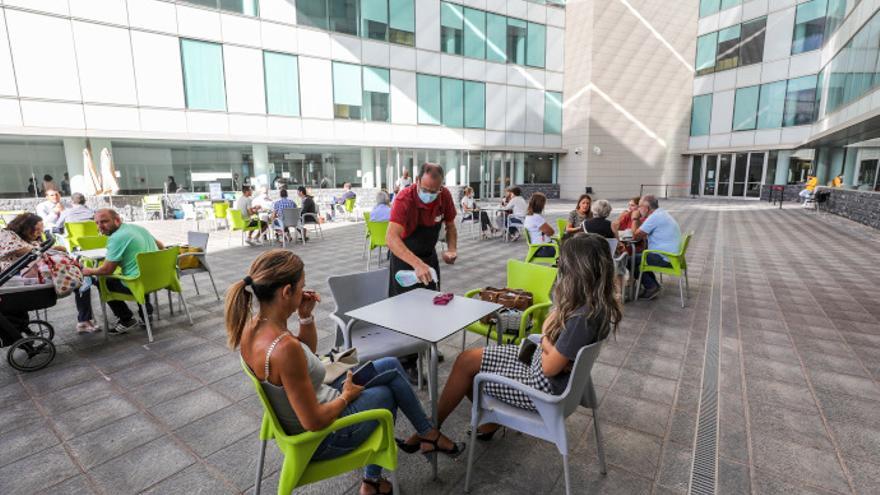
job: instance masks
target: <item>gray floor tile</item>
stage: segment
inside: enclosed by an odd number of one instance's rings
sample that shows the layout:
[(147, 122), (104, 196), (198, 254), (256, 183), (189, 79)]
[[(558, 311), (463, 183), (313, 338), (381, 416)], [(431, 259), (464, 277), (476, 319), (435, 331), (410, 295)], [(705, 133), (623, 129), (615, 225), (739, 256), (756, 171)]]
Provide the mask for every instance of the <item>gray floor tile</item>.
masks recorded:
[(74, 409), (80, 406), (108, 397), (114, 393), (113, 385), (102, 377), (97, 377), (49, 394), (37, 399), (44, 408), (51, 414), (57, 414)]
[[(91, 470), (91, 474), (99, 486), (108, 493), (135, 493), (143, 490), (181, 471), (195, 462), (194, 458), (168, 437), (163, 437), (141, 446), (120, 457), (116, 458)], [(119, 475), (125, 473), (124, 477)]]
[(645, 401), (615, 394), (612, 389), (611, 393), (607, 395), (601, 406), (600, 413), (616, 423), (662, 438), (665, 434), (670, 410), (669, 406)]
[(821, 419), (814, 411), (808, 412), (760, 402), (751, 402), (750, 407), (750, 424), (753, 435), (765, 435), (821, 449), (832, 450), (832, 445)]
[(212, 473), (204, 466), (200, 464), (195, 464), (161, 482), (142, 493), (149, 495), (180, 494), (195, 495), (210, 495), (233, 494), (238, 493), (232, 486), (219, 479), (216, 473)]
[(151, 407), (149, 411), (171, 429), (179, 428), (196, 420), (230, 405), (232, 401), (209, 389), (203, 388)]
[(0, 466), (4, 466), (60, 443), (61, 442), (44, 421), (38, 421), (23, 427), (12, 429), (0, 435)]
[(873, 463), (857, 460), (847, 459), (846, 463), (854, 484), (857, 493), (864, 494), (880, 493), (880, 464)]
[(665, 379), (658, 377), (637, 372), (624, 368), (622, 368), (612, 389), (612, 393), (625, 395), (634, 398), (647, 400), (669, 405), (673, 404), (676, 388), (676, 381)]
[(0, 468), (0, 493), (7, 495), (26, 495), (43, 492), (48, 488), (76, 475), (80, 472), (65, 452), (63, 447), (59, 445), (39, 452), (13, 463)]
[(166, 401), (181, 396), (204, 386), (194, 378), (185, 373), (174, 373), (176, 374), (166, 375), (157, 380), (138, 387), (132, 391), (131, 397), (138, 402), (148, 408)]
[(674, 491), (683, 493), (687, 491), (689, 487), (692, 463), (692, 451), (690, 446), (684, 446), (671, 443), (667, 443), (664, 450), (657, 481), (657, 484)]
[[(246, 437), (223, 449), (213, 454), (207, 458), (207, 462), (214, 468), (223, 473), (225, 477), (232, 481), (239, 490), (243, 491), (254, 485), (254, 477), (256, 470), (259, 443), (254, 437)], [(271, 442), (266, 451), (266, 460), (264, 466), (265, 472), (270, 473), (280, 468), (282, 456)]]
[[(661, 442), (659, 438), (632, 430), (605, 420), (600, 423), (606, 455), (607, 462), (633, 473), (650, 479), (654, 478), (659, 462)], [(577, 450), (581, 452), (589, 447), (589, 452), (593, 452), (595, 442), (592, 432), (589, 432), (587, 442), (579, 444)]]
[(753, 438), (753, 447), (754, 463), (757, 468), (764, 468), (802, 481), (817, 486), (843, 493), (849, 490), (847, 482), (844, 477), (836, 456), (830, 451), (817, 449), (781, 440), (777, 440), (767, 436), (758, 436)]
[(681, 359), (674, 359), (644, 352), (631, 351), (623, 367), (633, 370), (661, 377), (674, 380), (678, 378), (681, 364)]
[(68, 495), (91, 495), (96, 493), (84, 475), (80, 475), (64, 481), (46, 490), (48, 493)]
[(810, 370), (811, 379), (815, 388), (828, 391), (832, 391), (852, 395), (856, 397), (880, 401), (880, 387), (872, 380), (867, 378), (817, 370)]
[(205, 457), (245, 437), (250, 437), (256, 440), (261, 421), (253, 416), (247, 414), (240, 408), (233, 405), (220, 410), (201, 419), (195, 421), (183, 427), (175, 432), (178, 437), (185, 442), (201, 457)]
[(84, 405), (70, 411), (59, 414), (53, 417), (53, 421), (61, 436), (65, 439), (70, 439), (80, 435), (97, 429), (137, 412), (137, 406), (123, 396), (112, 395), (104, 399)]
[(720, 457), (718, 464), (717, 494), (744, 494), (751, 492), (749, 469), (747, 465), (737, 463)]
[(155, 422), (142, 413), (137, 413), (109, 424), (99, 429), (74, 438), (67, 443), (80, 463), (84, 468), (88, 469), (119, 456), (161, 436), (163, 432)]

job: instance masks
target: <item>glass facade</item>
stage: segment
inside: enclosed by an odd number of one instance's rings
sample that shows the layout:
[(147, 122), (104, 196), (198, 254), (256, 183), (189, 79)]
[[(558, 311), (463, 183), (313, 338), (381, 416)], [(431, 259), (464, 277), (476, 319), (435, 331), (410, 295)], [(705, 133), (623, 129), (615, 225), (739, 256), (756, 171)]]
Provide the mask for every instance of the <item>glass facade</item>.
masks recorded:
[(299, 116), (300, 112), (298, 63), (297, 56), (272, 52), (264, 52), (264, 74), (266, 97), (266, 106), (268, 114), (288, 116)]
[(795, 126), (810, 124), (816, 120), (818, 106), (817, 85), (817, 76), (813, 75), (785, 81), (779, 81), (758, 86), (743, 87), (736, 90), (732, 126), (733, 131), (740, 131)]
[(469, 128), (485, 128), (485, 83), (472, 81), (464, 81), (464, 127)]
[(741, 4), (744, 0), (699, 0), (699, 16), (704, 17), (735, 6)]
[(364, 120), (378, 122), (390, 122), (391, 109), (390, 106), (390, 73), (389, 69), (376, 67), (363, 66), (363, 112)]
[(415, 45), (415, 13), (414, 0), (296, 0), (297, 24), (367, 38), (411, 46)]
[(561, 134), (562, 130), (562, 115), (563, 106), (562, 93), (556, 92), (546, 91), (544, 103), (544, 132), (548, 134)]
[(414, 0), (389, 0), (389, 10), (390, 16), (388, 41), (399, 44), (411, 46), (415, 46), (415, 13)]
[(774, 128), (782, 127), (786, 88), (786, 81), (779, 81), (762, 85), (760, 89), (760, 93), (757, 120), (757, 126), (759, 129)]
[(734, 25), (716, 32), (708, 33), (698, 37), (695, 64), (696, 75), (702, 75), (714, 72), (762, 62), (766, 29), (766, 16), (740, 24)]
[(796, 54), (821, 48), (824, 39), (825, 27), (825, 17), (827, 6), (827, 0), (810, 0), (797, 6), (793, 39), (791, 53)]
[(880, 13), (876, 13), (831, 60), (819, 75), (817, 100), (826, 100), (822, 116), (826, 115), (860, 98), (880, 85), (880, 42)]
[(812, 75), (790, 80), (788, 81), (783, 121), (783, 126), (792, 126), (808, 124), (814, 121), (816, 111), (815, 107), (816, 103), (816, 83), (817, 79), (815, 75)]
[(701, 136), (709, 134), (711, 117), (712, 103), (713, 98), (711, 94), (701, 95), (693, 97), (690, 133), (691, 136)]
[(226, 97), (222, 48), (220, 44), (199, 41), (181, 38), (180, 45), (186, 105), (188, 109), (225, 111), (226, 107)]
[(361, 72), (361, 67), (356, 65), (338, 62), (333, 62), (332, 68), (333, 76), (333, 92), (334, 114), (334, 118), (352, 119), (357, 120), (361, 119), (361, 108), (363, 101), (363, 96)]
[(453, 3), (441, 2), (440, 7), (441, 38), (440, 42), (441, 52), (503, 63), (507, 62), (517, 64), (543, 68), (545, 64), (546, 50), (546, 29), (545, 25), (465, 7)]
[(440, 77), (418, 74), (417, 79), (418, 124), (428, 124), (439, 125), (441, 122), (441, 98)]
[(485, 128), (485, 83), (481, 82), (417, 74), (418, 123), (423, 124), (442, 125), (447, 127), (460, 128)]
[(737, 89), (735, 95), (734, 112), (732, 129), (735, 131), (750, 130), (754, 130), (757, 125), (757, 112), (759, 96), (759, 85)]
[(178, 0), (178, 3), (185, 4), (191, 4), (218, 9), (222, 11), (232, 12), (249, 16), (259, 16), (259, 4), (258, 0)]

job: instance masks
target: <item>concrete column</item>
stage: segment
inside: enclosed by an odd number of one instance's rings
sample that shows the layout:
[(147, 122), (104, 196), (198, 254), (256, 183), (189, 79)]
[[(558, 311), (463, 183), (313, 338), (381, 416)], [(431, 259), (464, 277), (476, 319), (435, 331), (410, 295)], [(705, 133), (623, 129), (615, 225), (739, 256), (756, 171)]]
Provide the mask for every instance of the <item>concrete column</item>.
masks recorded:
[(828, 178), (830, 166), (830, 157), (831, 153), (829, 148), (820, 148), (816, 150), (814, 168), (814, 173), (818, 180), (818, 185), (824, 185)]
[[(825, 181), (829, 181), (843, 172), (844, 166), (844, 160), (846, 152), (846, 148), (835, 148), (831, 150), (831, 156), (829, 168), (829, 174), (825, 180)], [(820, 181), (820, 185), (825, 183)]]
[(457, 181), (460, 156), (460, 152), (456, 150), (447, 150), (445, 153), (445, 185), (458, 185)]
[(254, 166), (254, 176), (251, 181), (251, 185), (257, 187), (271, 187), (270, 181), (271, 166), (268, 155), (268, 145), (264, 144), (252, 144), (252, 150)]
[[(83, 151), (86, 146), (86, 138), (63, 138), (63, 145), (67, 169), (70, 179), (70, 183), (71, 193), (75, 192), (86, 193), (88, 191), (85, 185)], [(99, 171), (99, 157), (92, 157), (96, 167), (96, 171)], [(61, 178), (58, 178), (59, 186)]]
[(361, 148), (361, 187), (367, 188), (371, 188), (375, 187), (375, 151), (371, 148)]
[(775, 176), (773, 180), (773, 184), (778, 185), (785, 185), (787, 182), (792, 152), (789, 150), (779, 150), (777, 154), (777, 166)]
[(859, 148), (846, 148), (846, 156), (844, 162), (843, 174), (844, 176), (844, 185), (848, 187), (855, 187), (856, 171), (858, 162)]

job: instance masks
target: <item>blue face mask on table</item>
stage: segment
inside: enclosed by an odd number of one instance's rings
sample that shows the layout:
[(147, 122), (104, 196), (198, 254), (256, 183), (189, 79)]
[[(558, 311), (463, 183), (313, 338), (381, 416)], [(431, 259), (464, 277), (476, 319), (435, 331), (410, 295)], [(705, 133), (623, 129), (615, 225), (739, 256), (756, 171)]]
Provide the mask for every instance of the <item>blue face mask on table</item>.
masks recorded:
[(419, 198), (423, 203), (428, 204), (434, 201), (438, 196), (440, 192), (436, 192), (432, 193), (419, 189), (418, 194)]

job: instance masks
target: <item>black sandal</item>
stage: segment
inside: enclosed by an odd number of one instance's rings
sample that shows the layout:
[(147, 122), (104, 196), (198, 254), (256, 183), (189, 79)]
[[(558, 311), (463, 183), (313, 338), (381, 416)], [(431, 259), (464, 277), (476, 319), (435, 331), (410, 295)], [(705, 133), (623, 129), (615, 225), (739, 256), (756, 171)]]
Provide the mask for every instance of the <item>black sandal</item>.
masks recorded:
[(410, 444), (404, 440), (399, 438), (395, 438), (395, 441), (399, 449), (408, 454), (412, 454), (420, 450), (420, 443), (416, 443)]
[(452, 459), (455, 459), (465, 452), (465, 443), (458, 443), (452, 442), (454, 446), (450, 449), (442, 449), (439, 445), (439, 441), (443, 434), (439, 434), (437, 438), (433, 440), (421, 438), (419, 440), (420, 443), (419, 450), (421, 450), (421, 444), (426, 444), (431, 445), (434, 449), (427, 451), (420, 451), (429, 461), (432, 454), (441, 453)]
[(388, 481), (383, 478), (375, 481), (367, 478), (363, 478), (362, 482), (372, 487), (375, 491), (375, 495), (393, 495), (393, 488), (392, 486), (391, 491), (387, 492), (381, 492), (381, 483), (384, 481)]

